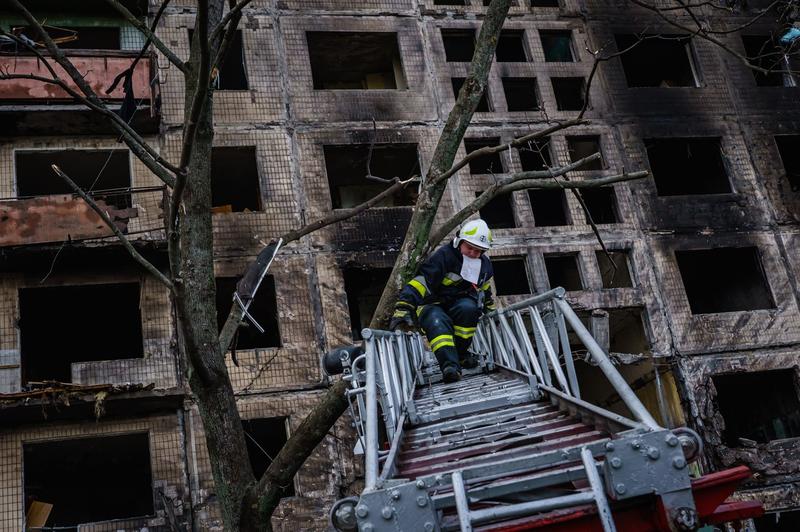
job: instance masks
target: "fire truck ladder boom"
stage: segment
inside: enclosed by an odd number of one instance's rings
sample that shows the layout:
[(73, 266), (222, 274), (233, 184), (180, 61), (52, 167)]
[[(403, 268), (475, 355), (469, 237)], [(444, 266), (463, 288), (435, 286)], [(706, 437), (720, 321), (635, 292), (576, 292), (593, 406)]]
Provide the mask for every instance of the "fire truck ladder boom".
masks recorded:
[[(357, 454), (363, 454), (365, 482), (361, 495), (336, 501), (330, 513), (333, 528), (342, 532), (493, 531), (545, 530), (550, 531), (660, 531), (693, 530), (700, 526), (760, 515), (764, 511), (758, 503), (724, 501), (750, 473), (744, 466), (691, 478), (689, 465), (703, 451), (699, 435), (687, 428), (666, 429), (657, 423), (564, 298), (564, 289), (557, 288), (482, 317), (471, 348), (481, 363), (478, 369), (466, 371), (459, 383), (443, 383), (435, 358), (420, 334), (364, 329), (364, 346), (339, 349), (327, 354), (324, 363), (329, 373), (343, 373), (350, 386), (346, 394), (358, 434)], [(576, 347), (587, 354), (630, 411), (630, 418), (582, 399), (572, 352)]]

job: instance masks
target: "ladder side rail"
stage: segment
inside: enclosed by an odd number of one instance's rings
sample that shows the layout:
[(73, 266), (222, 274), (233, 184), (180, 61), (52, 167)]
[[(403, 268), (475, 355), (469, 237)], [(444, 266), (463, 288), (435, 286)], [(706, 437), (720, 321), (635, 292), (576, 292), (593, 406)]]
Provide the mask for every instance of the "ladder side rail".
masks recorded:
[(377, 396), (377, 373), (376, 369), (377, 348), (372, 330), (365, 329), (362, 334), (365, 343), (366, 357), (366, 373), (365, 377), (366, 383), (366, 432), (365, 459), (365, 490), (373, 490), (377, 488), (378, 472), (378, 429)]
[(515, 311), (512, 314), (517, 337), (521, 340), (528, 363), (539, 381), (543, 381), (543, 371), (540, 365), (523, 320), (521, 315), (522, 311)]
[(499, 351), (499, 362), (508, 367), (514, 367), (514, 366), (509, 356), (496, 325), (494, 319), (489, 319), (488, 321), (493, 345), (497, 350), (493, 349), (492, 352), (496, 352)]
[(388, 437), (392, 440), (396, 427), (397, 420), (399, 419), (402, 408), (401, 390), (399, 381), (400, 377), (396, 361), (395, 338), (387, 338), (385, 337), (380, 339), (382, 346), (382, 356), (379, 361), (383, 370), (384, 380), (386, 387), (385, 395), (391, 409), (387, 413), (391, 422), (391, 430), (387, 432)]
[(563, 315), (554, 303), (553, 308), (559, 338), (567, 372), (567, 376), (574, 396), (579, 399), (581, 398), (580, 392), (580, 388), (577, 376), (571, 348)]
[[(543, 370), (543, 380), (546, 385), (552, 385), (552, 379), (551, 370), (541, 336), (537, 328), (533, 317), (534, 311), (534, 307), (528, 307), (527, 310), (536, 349), (536, 354), (539, 360), (539, 363)], [(553, 373), (556, 370), (552, 370)]]
[(379, 336), (376, 340), (378, 348), (375, 361), (377, 373), (377, 387), (378, 399), (381, 409), (384, 424), (388, 438), (392, 438), (394, 434), (394, 424), (396, 408), (392, 388), (392, 375), (388, 368), (390, 356), (389, 356), (386, 338)]
[(396, 472), (396, 460), (401, 446), (400, 443), (402, 439), (404, 426), (407, 416), (405, 412), (400, 415), (397, 425), (397, 429), (392, 440), (389, 452), (385, 459), (380, 475), (377, 482), (378, 486), (383, 486), (386, 481), (394, 476)]
[(561, 297), (557, 297), (553, 300), (572, 329), (587, 348), (590, 354), (636, 419), (654, 430), (661, 428), (611, 362), (607, 355), (594, 339), (570, 306)]
[(605, 487), (598, 473), (597, 466), (592, 451), (586, 447), (581, 448), (581, 457), (589, 484), (594, 495), (595, 501), (598, 511), (598, 516), (605, 532), (616, 532), (616, 528), (608, 501), (605, 492)]
[[(528, 374), (532, 374), (533, 370), (517, 336), (509, 323), (506, 314), (500, 314), (499, 319), (502, 329), (508, 339), (512, 351), (515, 355), (520, 367), (525, 370)], [(518, 311), (511, 312), (512, 318)]]
[(561, 368), (557, 353), (553, 347), (548, 333), (545, 327), (538, 308), (533, 307), (532, 314), (532, 319), (541, 339), (547, 357), (560, 385), (564, 391), (570, 393), (571, 389)]

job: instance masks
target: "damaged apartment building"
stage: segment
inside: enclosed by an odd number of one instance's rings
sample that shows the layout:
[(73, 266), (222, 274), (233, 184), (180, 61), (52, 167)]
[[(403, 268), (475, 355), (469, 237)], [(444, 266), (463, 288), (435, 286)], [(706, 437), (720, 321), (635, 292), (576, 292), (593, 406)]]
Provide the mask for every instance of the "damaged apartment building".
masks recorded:
[[(580, 203), (562, 190), (521, 191), (493, 200), (480, 213), (494, 231), (495, 290), (502, 306), (559, 285), (659, 422), (668, 427), (687, 425), (700, 433), (706, 444), (701, 465), (706, 472), (745, 463), (754, 475), (736, 496), (763, 501), (768, 514), (754, 523), (759, 531), (800, 528), (800, 308), (800, 89), (791, 75), (755, 73), (718, 46), (676, 31), (654, 15), (621, 0), (515, 0), (499, 39), (486, 90), (458, 156), (576, 116), (589, 96), (588, 123), (558, 132), (535, 146), (474, 160), (450, 180), (439, 217), (443, 219), (469, 203), (500, 174), (562, 165), (599, 151), (603, 159), (568, 175), (576, 181), (644, 168), (652, 173), (646, 179), (583, 192), (583, 200), (611, 255), (603, 253)], [(188, 389), (168, 291), (134, 263), (90, 209), (49, 170), (55, 163), (98, 199), (146, 258), (166, 269), (161, 184), (115, 136), (102, 119), (65, 97), (63, 92), (28, 79), (0, 82), (0, 531), (36, 525), (84, 531), (222, 530), (202, 425)], [(371, 143), (373, 175), (405, 178), (427, 171), (440, 130), (467, 75), (486, 0), (255, 0), (247, 7), (215, 92), (215, 144), (212, 160), (218, 315), (227, 315), (235, 282), (266, 241), (334, 211), (356, 205), (380, 192), (382, 184), (363, 179)], [(243, 330), (238, 339), (237, 366), (227, 357), (255, 473), (263, 471), (328, 383), (318, 356), (333, 346), (354, 342), (371, 317), (411, 215), (416, 192), (409, 189), (374, 209), (297, 241), (279, 253), (251, 311), (267, 331)], [(25, 1), (95, 88), (102, 92), (137, 56), (145, 38), (102, 2)], [(279, 530), (324, 530), (330, 502), (355, 492), (360, 471), (346, 414), (286, 488), (274, 521)], [(184, 86), (176, 67), (154, 52), (144, 56), (134, 70), (135, 128), (171, 161), (180, 154)], [(192, 0), (171, 1), (157, 33), (179, 56), (187, 58), (195, 10)], [(736, 53), (754, 57), (772, 43), (775, 17), (766, 16), (718, 38)], [(727, 12), (708, 8), (704, 15), (734, 28), (749, 21), (769, 3), (756, 1)], [(37, 74), (43, 67), (34, 56), (3, 46), (0, 55), (1, 70)], [(625, 50), (643, 34), (669, 37), (642, 40), (631, 52), (602, 64), (589, 86), (593, 50)], [(607, 388), (588, 386), (584, 392), (596, 404), (617, 409), (621, 401)], [(151, 21), (159, 0), (123, 1), (142, 20)], [(0, 27), (25, 29), (25, 21), (11, 11), (1, 11)], [(577, 371), (588, 384), (599, 369), (582, 361)], [(122, 86), (106, 95), (113, 108), (121, 104)]]

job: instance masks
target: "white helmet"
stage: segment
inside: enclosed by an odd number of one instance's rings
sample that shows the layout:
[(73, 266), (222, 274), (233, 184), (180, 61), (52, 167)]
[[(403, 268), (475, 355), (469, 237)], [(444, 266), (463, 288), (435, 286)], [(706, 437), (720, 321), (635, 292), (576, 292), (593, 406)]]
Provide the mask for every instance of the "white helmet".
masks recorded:
[(466, 241), (478, 248), (483, 250), (487, 250), (491, 247), (492, 239), (491, 231), (485, 221), (477, 219), (465, 223), (457, 233), (453, 241), (453, 247), (457, 249), (462, 241)]

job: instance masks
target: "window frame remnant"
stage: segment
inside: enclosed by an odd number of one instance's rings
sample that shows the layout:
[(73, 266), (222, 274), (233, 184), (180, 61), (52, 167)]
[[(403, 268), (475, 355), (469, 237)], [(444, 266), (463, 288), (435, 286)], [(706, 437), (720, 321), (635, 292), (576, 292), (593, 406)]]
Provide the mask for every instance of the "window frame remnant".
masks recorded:
[[(239, 328), (231, 349), (241, 350), (260, 350), (281, 348), (284, 344), (280, 324), (277, 294), (277, 284), (273, 275), (267, 274), (263, 279), (248, 311), (264, 330), (263, 335), (253, 325), (246, 320), (247, 325)], [(233, 295), (237, 284), (242, 276), (224, 275), (216, 275), (215, 280), (216, 305), (218, 329), (221, 330), (233, 304)]]

